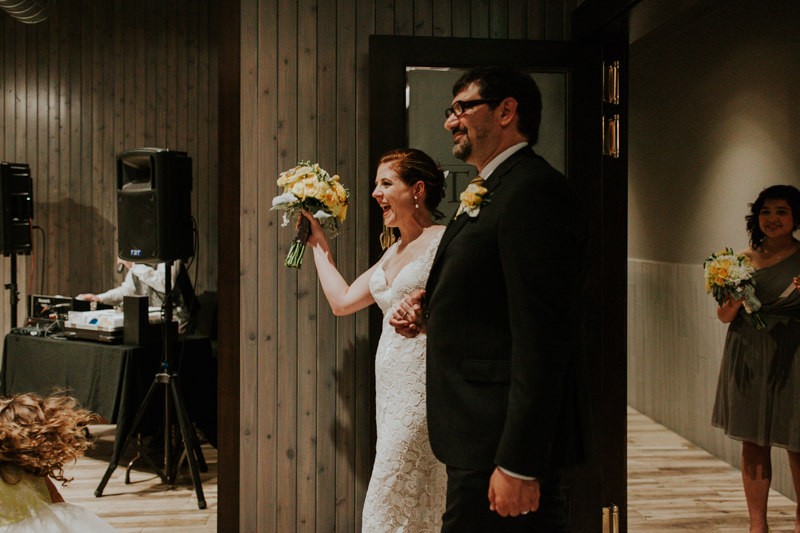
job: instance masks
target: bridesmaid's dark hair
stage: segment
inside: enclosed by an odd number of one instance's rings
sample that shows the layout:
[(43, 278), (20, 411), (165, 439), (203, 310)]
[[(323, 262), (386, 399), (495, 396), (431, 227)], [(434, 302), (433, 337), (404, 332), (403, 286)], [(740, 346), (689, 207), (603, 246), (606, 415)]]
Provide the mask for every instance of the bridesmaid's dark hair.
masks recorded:
[(401, 148), (386, 152), (379, 158), (378, 165), (388, 163), (391, 167), (407, 185), (411, 186), (419, 180), (425, 183), (425, 205), (435, 219), (441, 219), (444, 215), (437, 208), (443, 198), (445, 190), (445, 176), (443, 170), (431, 157), (421, 150), (410, 148)]
[(746, 215), (746, 228), (750, 236), (750, 244), (753, 249), (759, 248), (762, 244), (766, 236), (760, 229), (758, 221), (759, 214), (766, 200), (772, 200), (781, 199), (786, 201), (792, 210), (793, 230), (800, 228), (800, 190), (791, 185), (775, 185), (762, 190), (755, 202), (750, 204), (750, 214)]

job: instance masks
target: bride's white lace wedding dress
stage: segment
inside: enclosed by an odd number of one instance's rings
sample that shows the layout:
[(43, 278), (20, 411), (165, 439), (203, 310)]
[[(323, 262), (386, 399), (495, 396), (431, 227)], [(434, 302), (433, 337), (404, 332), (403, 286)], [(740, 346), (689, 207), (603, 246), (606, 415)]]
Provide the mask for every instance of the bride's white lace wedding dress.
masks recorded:
[[(426, 336), (421, 334), (411, 340), (400, 335), (387, 322), (395, 308), (404, 297), (414, 290), (424, 288), (441, 234), (432, 239), (424, 253), (404, 267), (389, 287), (382, 267), (376, 268), (370, 280), (370, 291), (384, 314), (381, 338), (377, 349), (375, 365), (376, 379), (376, 410), (377, 432), (376, 457), (364, 504), (362, 529), (363, 533), (400, 532), (412, 533), (438, 532), (441, 528), (441, 516), (444, 510), (446, 489), (445, 467), (435, 459), (429, 443), (426, 414), (425, 376)], [(397, 243), (386, 252), (386, 257), (396, 252)]]

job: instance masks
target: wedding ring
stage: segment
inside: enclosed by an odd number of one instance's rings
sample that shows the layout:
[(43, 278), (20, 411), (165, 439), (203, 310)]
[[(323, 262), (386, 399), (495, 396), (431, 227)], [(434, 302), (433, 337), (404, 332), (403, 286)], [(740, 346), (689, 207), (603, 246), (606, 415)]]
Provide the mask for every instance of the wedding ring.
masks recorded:
[(524, 511), (520, 514), (525, 515), (526, 515), (530, 512), (528, 511)]

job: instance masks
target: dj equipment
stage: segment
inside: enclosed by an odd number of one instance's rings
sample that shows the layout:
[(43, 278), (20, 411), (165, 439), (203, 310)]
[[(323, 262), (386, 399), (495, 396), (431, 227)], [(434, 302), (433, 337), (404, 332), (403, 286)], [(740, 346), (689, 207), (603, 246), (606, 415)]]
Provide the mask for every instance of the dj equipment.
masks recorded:
[(0, 249), (5, 256), (9, 256), (13, 252), (27, 254), (31, 253), (31, 220), (33, 216), (32, 189), (32, 180), (28, 164), (1, 162), (0, 167), (0, 201), (2, 205), (2, 211), (0, 215)]
[(139, 148), (120, 153), (117, 161), (118, 237), (120, 258), (139, 263), (157, 263), (169, 260), (187, 259), (193, 255), (193, 225), (191, 215), (192, 166), (187, 153), (158, 148)]
[[(206, 504), (199, 473), (207, 468), (193, 424), (188, 415), (182, 394), (173, 352), (177, 341), (177, 328), (172, 319), (176, 294), (172, 287), (172, 265), (175, 260), (185, 260), (194, 255), (193, 222), (191, 215), (191, 195), (192, 179), (191, 160), (186, 153), (156, 148), (140, 148), (120, 153), (117, 161), (118, 235), (120, 258), (139, 263), (163, 263), (165, 283), (165, 298), (163, 306), (162, 337), (163, 342), (161, 366), (136, 414), (120, 450), (120, 456), (132, 443), (136, 448), (139, 456), (145, 460), (165, 484), (172, 484), (176, 479), (180, 463), (175, 454), (179, 451), (188, 461), (199, 509), (206, 509)], [(162, 467), (156, 464), (136, 437), (137, 433), (150, 404), (159, 390), (164, 396), (164, 442)], [(118, 457), (114, 455), (94, 494), (100, 497), (118, 463)], [(179, 433), (179, 443), (172, 437)]]
[(17, 328), (17, 307), (19, 299), (19, 294), (17, 282), (17, 253), (30, 254), (32, 248), (31, 239), (31, 219), (33, 215), (32, 198), (32, 183), (29, 166), (25, 164), (1, 162), (0, 167), (0, 230), (0, 251), (6, 256), (10, 256), (10, 281), (3, 286), (9, 291), (10, 315), (11, 328)]
[[(180, 382), (173, 354), (176, 338), (177, 328), (173, 321), (173, 305), (174, 293), (171, 286), (172, 260), (167, 260), (163, 265), (165, 276), (165, 299), (163, 309), (162, 335), (163, 339), (161, 369), (157, 373), (140, 406), (121, 446), (119, 455), (123, 454), (130, 444), (136, 447), (138, 457), (143, 458), (165, 484), (173, 484), (176, 480), (180, 463), (176, 452), (187, 459), (199, 508), (204, 510), (207, 506), (199, 473), (208, 470), (194, 426), (188, 414), (181, 390)], [(164, 398), (164, 437), (163, 462), (161, 468), (150, 456), (136, 436), (150, 405), (159, 389)], [(118, 464), (118, 456), (114, 455), (110, 461), (105, 473), (94, 493), (96, 497), (100, 497)], [(176, 432), (180, 440), (177, 444), (172, 437)]]

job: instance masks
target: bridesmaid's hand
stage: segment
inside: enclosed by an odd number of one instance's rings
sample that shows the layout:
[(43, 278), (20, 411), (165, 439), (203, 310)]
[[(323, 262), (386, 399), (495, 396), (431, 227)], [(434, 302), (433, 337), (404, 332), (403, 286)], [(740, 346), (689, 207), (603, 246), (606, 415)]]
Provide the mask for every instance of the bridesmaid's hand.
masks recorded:
[(735, 300), (729, 299), (724, 303), (718, 307), (717, 312), (718, 319), (723, 323), (730, 323), (735, 319), (744, 303), (744, 298)]

